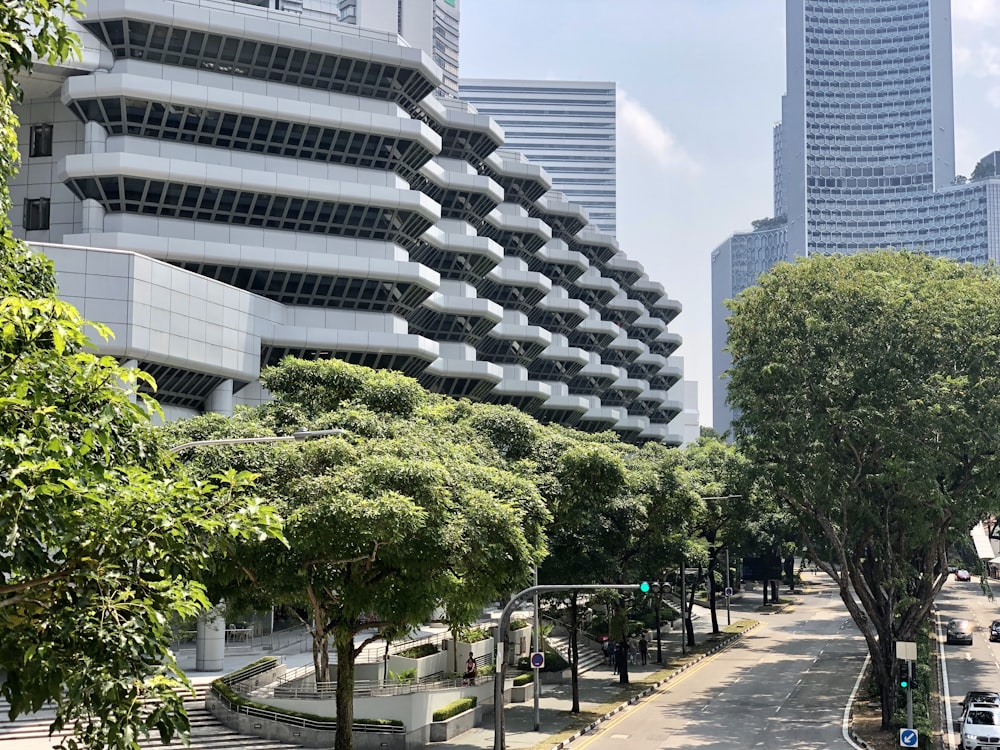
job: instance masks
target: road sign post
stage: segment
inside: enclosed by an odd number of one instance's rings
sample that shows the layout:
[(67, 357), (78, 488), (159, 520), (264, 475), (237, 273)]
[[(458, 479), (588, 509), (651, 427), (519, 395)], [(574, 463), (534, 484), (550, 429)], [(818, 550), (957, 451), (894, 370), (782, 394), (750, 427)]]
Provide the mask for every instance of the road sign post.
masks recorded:
[(639, 584), (562, 584), (560, 585), (537, 585), (521, 591), (513, 595), (501, 613), (497, 631), (496, 660), (494, 679), (494, 750), (505, 750), (505, 741), (503, 689), (505, 673), (506, 641), (512, 613), (517, 604), (525, 598), (537, 594), (586, 590), (592, 591), (610, 589), (623, 591), (630, 590), (639, 591)]

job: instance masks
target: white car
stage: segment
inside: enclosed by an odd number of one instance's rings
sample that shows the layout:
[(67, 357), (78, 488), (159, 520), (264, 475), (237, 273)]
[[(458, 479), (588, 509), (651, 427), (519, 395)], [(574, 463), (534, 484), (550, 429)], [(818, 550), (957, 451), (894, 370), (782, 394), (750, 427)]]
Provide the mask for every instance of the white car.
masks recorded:
[(974, 704), (967, 709), (961, 731), (962, 746), (963, 750), (1000, 750), (1000, 706), (987, 706), (983, 704)]

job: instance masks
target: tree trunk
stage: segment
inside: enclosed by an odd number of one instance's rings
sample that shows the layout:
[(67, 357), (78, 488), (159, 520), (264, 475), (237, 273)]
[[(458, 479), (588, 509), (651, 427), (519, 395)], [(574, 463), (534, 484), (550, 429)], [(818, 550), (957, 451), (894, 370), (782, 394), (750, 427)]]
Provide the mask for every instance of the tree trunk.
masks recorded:
[(779, 600), (778, 587), (779, 589), (779, 581), (773, 578), (770, 583), (771, 587), (772, 600), (774, 604), (778, 604)]
[(628, 660), (629, 646), (627, 637), (623, 634), (616, 653), (615, 652), (616, 664), (618, 668), (620, 684), (629, 684), (628, 667)]
[(709, 549), (708, 574), (709, 601), (712, 629), (712, 633), (716, 634), (720, 632), (716, 603), (717, 591), (715, 580), (715, 568), (718, 558), (717, 548), (712, 545)]
[(769, 587), (768, 582), (765, 578), (762, 582), (763, 596), (763, 605), (767, 606), (769, 602), (769, 593), (768, 595)]
[(329, 657), (328, 634), (317, 628), (313, 633), (313, 657), (315, 681), (318, 683), (330, 681), (329, 666)]
[[(688, 646), (693, 648), (696, 645), (694, 631), (692, 613), (696, 595), (696, 590), (697, 586), (694, 584), (689, 588), (688, 601), (685, 614), (685, 629)], [(701, 581), (702, 567), (699, 565), (698, 575), (696, 581)]]
[(352, 631), (344, 634), (337, 633), (335, 638), (338, 661), (337, 666), (336, 701), (336, 721), (335, 750), (353, 750), (353, 715), (354, 669), (355, 655)]
[(578, 609), (577, 594), (574, 590), (570, 595), (570, 660), (572, 695), (572, 702), (571, 713), (580, 713), (580, 703), (578, 673), (579, 652), (578, 635)]

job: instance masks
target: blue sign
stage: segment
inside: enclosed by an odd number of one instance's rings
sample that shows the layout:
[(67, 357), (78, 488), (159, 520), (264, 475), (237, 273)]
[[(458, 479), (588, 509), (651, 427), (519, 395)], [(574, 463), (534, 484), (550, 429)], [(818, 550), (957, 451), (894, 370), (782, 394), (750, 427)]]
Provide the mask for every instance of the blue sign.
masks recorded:
[(732, 597), (733, 593), (733, 588), (731, 587), (726, 587), (724, 592), (726, 597)]
[(901, 747), (912, 748), (918, 747), (918, 733), (915, 729), (902, 728), (900, 730), (899, 743)]
[(545, 660), (543, 652), (532, 652), (530, 656), (530, 664), (532, 668), (540, 669), (544, 667)]

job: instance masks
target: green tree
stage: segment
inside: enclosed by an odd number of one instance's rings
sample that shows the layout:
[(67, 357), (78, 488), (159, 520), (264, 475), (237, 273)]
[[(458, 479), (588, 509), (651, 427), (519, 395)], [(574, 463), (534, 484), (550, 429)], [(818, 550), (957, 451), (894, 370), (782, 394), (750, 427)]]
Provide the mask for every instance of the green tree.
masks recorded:
[[(549, 515), (533, 484), (509, 470), (497, 447), (477, 427), (477, 406), (429, 394), (411, 378), (334, 361), (308, 362), (288, 359), (263, 373), (262, 380), (276, 400), (271, 404), (238, 412), (233, 418), (201, 417), (168, 426), (175, 438), (245, 430), (289, 432), (297, 426), (343, 428), (350, 434), (299, 444), (281, 444), (281, 449), (261, 454), (248, 445), (218, 450), (232, 466), (259, 472), (258, 487), (284, 511), (289, 550), (271, 542), (246, 544), (231, 560), (247, 577), (220, 581), (216, 594), (243, 605), (308, 604), (316, 680), (330, 681), (328, 643), (336, 648), (337, 749), (348, 750), (352, 745), (354, 665), (363, 648), (379, 636), (355, 643), (356, 634), (371, 627), (383, 632), (404, 632), (427, 619), (435, 607), (445, 604), (457, 618), (522, 585), (545, 549), (543, 530)], [(220, 458), (214, 451), (188, 455), (193, 467), (207, 474), (218, 470)]]
[(776, 266), (731, 304), (729, 346), (732, 356), (728, 399), (739, 415), (733, 428), (741, 447), (761, 471), (765, 486), (791, 510), (813, 558), (839, 585), (842, 599), (866, 639), (881, 694), (883, 727), (888, 728), (897, 704), (895, 640), (913, 641), (946, 577), (948, 542), (964, 535), (984, 515), (997, 512), (1000, 469), (1000, 277), (994, 266), (977, 267), (901, 252), (876, 252), (847, 257), (814, 257)]
[[(158, 411), (155, 403), (135, 392), (138, 382), (153, 385), (148, 376), (92, 354), (85, 323), (74, 308), (56, 298), (52, 264), (12, 237), (7, 216), (11, 204), (7, 185), (17, 166), (16, 120), (9, 105), (20, 95), (16, 79), (38, 59), (55, 64), (79, 48), (64, 19), (76, 10), (75, 0), (23, 0), (0, 7), (0, 63), (5, 81), (0, 97), (0, 244), (0, 532), (5, 543), (0, 568), (0, 666), (8, 675), (1, 689), (14, 717), (52, 703), (56, 713), (50, 731), (72, 731), (62, 743), (69, 747), (137, 748), (139, 739), (153, 732), (163, 741), (186, 734), (188, 725), (178, 688), (189, 687), (170, 650), (170, 618), (192, 617), (208, 604), (200, 578), (232, 540), (245, 535), (277, 534), (276, 518), (267, 509), (246, 498), (247, 476), (230, 472), (209, 482), (192, 483), (163, 457), (147, 416)], [(99, 337), (111, 335), (104, 326), (89, 324)]]
[[(68, 746), (134, 748), (142, 735), (154, 730), (164, 741), (189, 729), (177, 688), (188, 685), (171, 652), (169, 618), (193, 617), (208, 605), (201, 579), (235, 537), (277, 534), (277, 521), (269, 509), (245, 497), (248, 475), (230, 472), (202, 484), (189, 481), (162, 455), (147, 414), (159, 412), (155, 402), (135, 392), (138, 382), (153, 383), (147, 375), (90, 353), (84, 322), (74, 308), (54, 297), (52, 267), (12, 240), (0, 245), (0, 397), (0, 530), (5, 542), (0, 562), (0, 665), (8, 674), (2, 689), (14, 717), (52, 702), (57, 710), (52, 730), (73, 730)], [(99, 335), (110, 335), (105, 327), (92, 323)], [(9, 269), (26, 270), (23, 279)]]
[[(688, 527), (707, 543), (707, 588), (713, 634), (720, 632), (717, 611), (717, 596), (720, 579), (716, 574), (720, 551), (734, 544), (753, 517), (754, 507), (751, 501), (752, 477), (746, 460), (739, 449), (714, 436), (704, 435), (694, 443), (681, 450), (682, 461), (700, 501), (696, 506), (700, 511)], [(693, 637), (693, 622), (688, 634)]]

